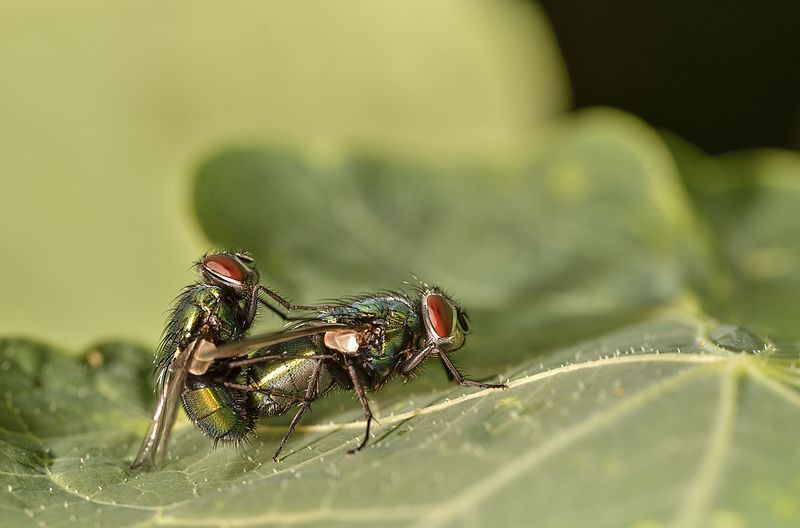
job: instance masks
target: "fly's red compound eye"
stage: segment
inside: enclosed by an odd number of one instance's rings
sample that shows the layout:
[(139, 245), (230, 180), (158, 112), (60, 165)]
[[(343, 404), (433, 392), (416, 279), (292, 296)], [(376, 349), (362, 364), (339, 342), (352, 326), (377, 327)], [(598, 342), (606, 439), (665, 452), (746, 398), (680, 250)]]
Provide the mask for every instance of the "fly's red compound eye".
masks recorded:
[(204, 258), (202, 264), (204, 267), (221, 276), (239, 282), (244, 282), (248, 275), (247, 271), (235, 258), (225, 255), (212, 255)]
[(435, 294), (429, 294), (426, 299), (426, 305), (428, 317), (432, 327), (439, 338), (445, 338), (449, 336), (451, 332), (453, 324), (453, 315), (452, 310), (449, 304), (442, 296)]

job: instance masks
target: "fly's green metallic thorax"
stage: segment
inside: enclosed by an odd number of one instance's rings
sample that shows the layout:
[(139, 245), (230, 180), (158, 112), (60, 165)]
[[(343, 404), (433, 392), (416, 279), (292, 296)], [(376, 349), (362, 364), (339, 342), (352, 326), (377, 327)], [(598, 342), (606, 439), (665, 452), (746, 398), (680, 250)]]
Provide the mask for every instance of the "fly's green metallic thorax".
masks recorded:
[(418, 320), (418, 314), (411, 300), (405, 295), (398, 293), (389, 293), (358, 297), (329, 309), (321, 314), (320, 318), (340, 321), (350, 319), (362, 321), (369, 320), (383, 321), (388, 325), (406, 325), (413, 320)]
[(414, 302), (402, 293), (387, 293), (356, 298), (345, 304), (335, 307), (321, 315), (322, 319), (334, 322), (348, 321), (354, 324), (369, 323), (378, 323), (382, 333), (381, 337), (365, 345), (360, 352), (374, 376), (373, 383), (379, 383), (393, 373), (403, 351), (413, 347), (424, 331), (421, 319)]
[(249, 325), (247, 320), (248, 308), (246, 302), (221, 287), (202, 283), (188, 286), (180, 296), (170, 317), (170, 321), (165, 331), (157, 360), (159, 372), (163, 372), (176, 353), (184, 348), (201, 334), (201, 327), (206, 324), (209, 340), (215, 343), (227, 342), (240, 337)]
[[(223, 287), (200, 283), (187, 287), (179, 299), (172, 314), (163, 342), (158, 366), (160, 379), (174, 357), (200, 335), (213, 343), (226, 343), (243, 335), (250, 323), (248, 319), (249, 307), (247, 302)], [(204, 432), (216, 440), (239, 440), (252, 430), (257, 415), (249, 400), (250, 396), (219, 385), (211, 374), (202, 376), (187, 375), (186, 388), (182, 391), (181, 398), (184, 409), (191, 420)]]

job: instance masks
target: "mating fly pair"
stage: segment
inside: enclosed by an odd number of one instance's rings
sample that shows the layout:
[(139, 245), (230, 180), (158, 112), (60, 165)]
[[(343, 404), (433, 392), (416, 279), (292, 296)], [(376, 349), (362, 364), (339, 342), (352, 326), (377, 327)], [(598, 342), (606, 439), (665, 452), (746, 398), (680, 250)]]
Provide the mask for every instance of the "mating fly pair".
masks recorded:
[[(413, 295), (386, 293), (366, 295), (329, 304), (310, 306), (292, 304), (267, 287), (261, 286), (253, 257), (245, 253), (208, 254), (195, 265), (202, 280), (183, 289), (170, 316), (157, 358), (157, 401), (150, 427), (131, 468), (162, 465), (179, 402), (195, 425), (216, 441), (239, 443), (253, 432), (258, 416), (276, 416), (296, 407), (296, 412), (273, 457), (275, 461), (310, 404), (334, 388), (356, 391), (366, 419), (365, 436), (356, 450), (363, 448), (368, 441), (372, 415), (365, 392), (381, 388), (392, 375), (410, 376), (427, 358), (438, 358), (450, 379), (460, 385), (501, 389), (504, 385), (482, 383), (464, 378), (447, 355), (463, 346), (469, 325), (466, 314), (455, 301), (435, 287), (423, 285)], [(262, 304), (288, 322), (282, 331), (249, 338), (245, 337)]]

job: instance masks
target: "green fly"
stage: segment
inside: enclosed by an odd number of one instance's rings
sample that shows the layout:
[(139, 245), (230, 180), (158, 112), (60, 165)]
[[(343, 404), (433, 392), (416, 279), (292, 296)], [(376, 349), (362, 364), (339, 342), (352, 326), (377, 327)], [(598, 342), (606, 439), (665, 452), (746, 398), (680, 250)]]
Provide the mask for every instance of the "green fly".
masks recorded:
[[(212, 253), (204, 256), (195, 266), (200, 276), (200, 281), (186, 287), (180, 294), (170, 315), (156, 359), (157, 399), (151, 424), (132, 467), (161, 465), (170, 433), (181, 399), (186, 407), (186, 389), (202, 381), (212, 363), (195, 360), (197, 353), (206, 353), (221, 344), (243, 337), (254, 321), (260, 304), (266, 304), (260, 296), (262, 290), (253, 257), (247, 253)], [(252, 424), (239, 424), (234, 410), (246, 398), (235, 392), (214, 390), (217, 385), (211, 384), (212, 393), (222, 403), (213, 415), (206, 418), (207, 422), (217, 421), (223, 428), (252, 430)], [(205, 422), (194, 420), (201, 428)]]
[[(368, 443), (372, 414), (365, 392), (378, 390), (395, 375), (409, 377), (428, 359), (437, 357), (451, 381), (468, 387), (505, 388), (503, 384), (489, 384), (467, 379), (459, 372), (448, 355), (462, 347), (470, 328), (466, 313), (451, 297), (436, 287), (422, 283), (410, 295), (403, 292), (382, 292), (315, 306), (294, 305), (270, 289), (256, 284), (258, 276), (251, 261), (244, 263), (234, 254), (235, 264), (246, 266), (247, 274), (222, 273), (225, 284), (238, 281), (228, 302), (216, 306), (236, 306), (240, 316), (228, 318), (229, 329), (214, 336), (201, 337), (196, 323), (178, 339), (172, 337), (187, 327), (184, 308), (195, 301), (195, 292), (180, 300), (168, 328), (158, 367), (160, 392), (152, 426), (133, 465), (155, 464), (155, 453), (162, 458), (179, 399), (188, 416), (202, 431), (216, 441), (241, 442), (252, 433), (258, 416), (275, 416), (296, 408), (294, 416), (273, 457), (276, 461), (294, 430), (312, 402), (334, 389), (355, 391), (366, 418), (366, 432), (355, 452)], [(264, 304), (288, 321), (284, 330), (250, 338), (242, 338), (255, 317), (257, 304)], [(202, 272), (212, 288), (219, 287), (220, 272), (207, 274), (205, 261), (201, 261)], [(277, 306), (265, 301), (259, 294), (266, 294)]]

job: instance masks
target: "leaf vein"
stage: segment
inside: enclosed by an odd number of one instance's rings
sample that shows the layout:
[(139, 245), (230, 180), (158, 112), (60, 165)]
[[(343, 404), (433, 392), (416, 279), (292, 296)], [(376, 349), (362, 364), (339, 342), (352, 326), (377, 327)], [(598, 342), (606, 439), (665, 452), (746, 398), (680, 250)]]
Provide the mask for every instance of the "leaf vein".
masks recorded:
[(735, 426), (738, 407), (738, 396), (741, 377), (744, 371), (741, 365), (731, 365), (725, 370), (725, 374), (722, 379), (718, 401), (710, 438), (699, 468), (684, 498), (684, 505), (671, 525), (675, 528), (686, 528), (700, 526), (701, 517), (708, 508), (718, 484), (723, 470), (723, 463), (729, 452)]
[[(618, 419), (638, 409), (664, 393), (674, 389), (692, 379), (709, 372), (708, 368), (697, 367), (683, 371), (631, 396), (608, 410), (590, 417), (583, 423), (565, 430), (520, 457), (516, 457), (493, 473), (455, 497), (428, 510), (427, 514), (417, 523), (412, 526), (416, 528), (431, 528), (441, 526), (465, 511), (474, 511), (479, 504), (493, 493), (504, 487), (534, 467), (593, 432), (609, 425)], [(709, 365), (715, 369), (718, 365)]]

